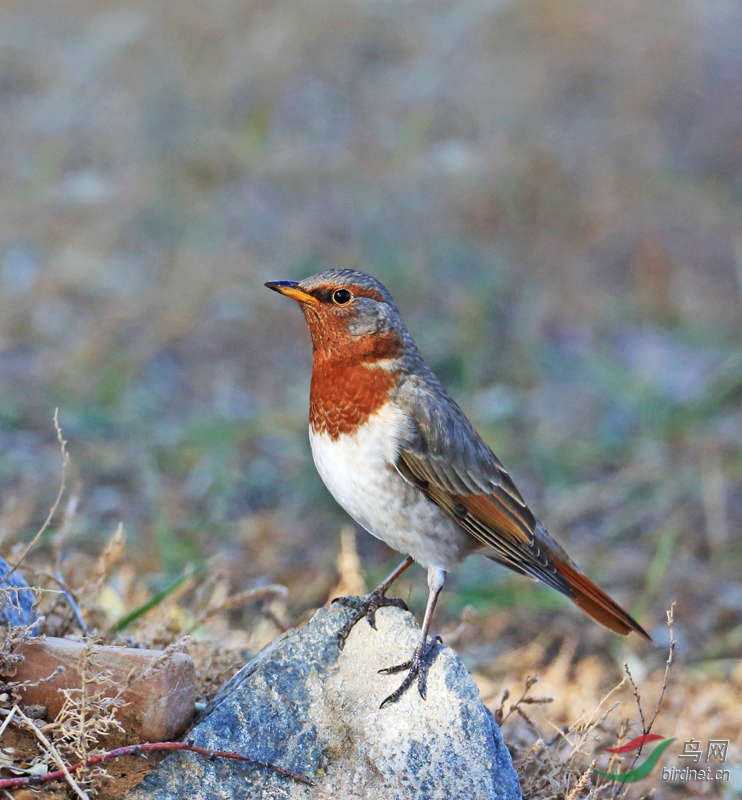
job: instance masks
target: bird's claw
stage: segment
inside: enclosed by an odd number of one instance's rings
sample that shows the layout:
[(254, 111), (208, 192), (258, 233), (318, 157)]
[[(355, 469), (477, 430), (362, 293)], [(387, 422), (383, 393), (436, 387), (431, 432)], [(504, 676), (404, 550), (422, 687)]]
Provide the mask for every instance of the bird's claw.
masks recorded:
[(338, 646), (342, 651), (346, 640), (352, 629), (359, 620), (365, 617), (372, 628), (376, 630), (376, 623), (375, 616), (378, 609), (383, 607), (390, 606), (407, 610), (407, 606), (401, 598), (389, 598), (381, 591), (375, 590), (363, 598), (351, 597), (341, 597), (335, 598), (331, 602), (357, 609), (355, 614), (343, 625), (338, 633)]
[(419, 643), (415, 650), (411, 659), (401, 664), (379, 670), (379, 674), (395, 674), (407, 670), (407, 674), (399, 687), (382, 701), (380, 709), (389, 703), (396, 702), (409, 688), (417, 678), (419, 696), (426, 701), (427, 689), (427, 680), (430, 663), (429, 657), (436, 645), (442, 642), (440, 636), (436, 636), (431, 639)]

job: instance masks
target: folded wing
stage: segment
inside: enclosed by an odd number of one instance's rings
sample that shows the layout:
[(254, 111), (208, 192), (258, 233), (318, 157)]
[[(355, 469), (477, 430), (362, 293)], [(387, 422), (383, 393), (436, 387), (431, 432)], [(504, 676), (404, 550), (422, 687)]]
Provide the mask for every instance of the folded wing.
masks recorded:
[(626, 635), (633, 630), (646, 638), (650, 638), (639, 624), (598, 587), (577, 569), (567, 554), (530, 510), (504, 467), (475, 431), (458, 406), (431, 374), (427, 378), (411, 377), (400, 385), (395, 398), (411, 421), (401, 440), (396, 468), (405, 479), (419, 488), (482, 545), (482, 552), (490, 558), (519, 573), (530, 575), (563, 593), (595, 620), (618, 633)]

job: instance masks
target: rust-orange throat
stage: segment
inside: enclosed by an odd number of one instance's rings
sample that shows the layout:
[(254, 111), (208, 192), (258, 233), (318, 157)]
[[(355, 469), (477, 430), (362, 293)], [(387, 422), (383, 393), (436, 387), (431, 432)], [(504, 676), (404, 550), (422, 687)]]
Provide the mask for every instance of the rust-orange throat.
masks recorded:
[(403, 354), (403, 342), (393, 325), (386, 325), (379, 307), (386, 301), (377, 291), (357, 285), (324, 284), (308, 288), (286, 280), (265, 284), (270, 288), (296, 300), (302, 308), (309, 327), (313, 345), (313, 369), (310, 393), (309, 422), (315, 433), (325, 433), (335, 440), (341, 435), (352, 434), (386, 403), (399, 377), (394, 361)]

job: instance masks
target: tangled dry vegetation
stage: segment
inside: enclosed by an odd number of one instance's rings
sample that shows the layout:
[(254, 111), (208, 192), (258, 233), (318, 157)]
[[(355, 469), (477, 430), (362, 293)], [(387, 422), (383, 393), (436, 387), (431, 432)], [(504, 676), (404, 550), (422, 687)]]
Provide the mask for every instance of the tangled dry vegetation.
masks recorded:
[[(82, 798), (114, 791), (117, 797), (158, 761), (158, 753), (131, 769), (139, 753), (120, 763), (84, 767), (71, 774), (69, 767), (104, 756), (116, 740), (116, 732), (124, 732), (118, 717), (128, 690), (166, 665), (175, 652), (188, 652), (196, 666), (197, 702), (204, 703), (250, 656), (286, 628), (285, 587), (271, 584), (233, 594), (218, 558), (187, 573), (174, 584), (152, 598), (126, 562), (125, 531), (119, 524), (95, 560), (76, 553), (64, 558), (62, 544), (77, 507), (77, 497), (68, 497), (51, 542), (51, 553), (34, 559), (33, 549), (63, 504), (68, 454), (55, 417), (62, 458), (62, 478), (58, 495), (45, 523), (30, 543), (15, 547), (10, 555), (14, 567), (5, 577), (6, 581), (16, 570), (24, 572), (32, 586), (34, 611), (41, 617), (44, 635), (85, 641), (76, 669), (82, 678), (81, 687), (62, 689), (65, 698), (60, 711), (50, 720), (44, 707), (22, 705), (22, 690), (53, 679), (60, 669), (33, 683), (12, 680), (22, 658), (17, 649), (37, 636), (38, 621), (8, 627), (0, 649), (0, 673), (5, 677), (0, 695), (0, 766), (7, 775), (40, 777), (59, 770), (64, 774), (70, 794)], [(103, 644), (160, 650), (162, 655), (143, 670), (132, 671), (123, 682), (116, 681), (110, 670), (98, 667), (93, 656), (97, 646)], [(3, 606), (27, 613), (31, 605), (27, 598), (31, 590), (0, 589)], [(231, 611), (251, 604), (256, 610), (251, 627), (234, 627), (228, 618)]]
[[(625, 793), (626, 786), (598, 777), (591, 769), (599, 765), (594, 751), (604, 739), (611, 738), (617, 747), (629, 740), (632, 721), (615, 713), (622, 704), (615, 698), (628, 682), (634, 694), (641, 733), (650, 734), (661, 711), (676, 644), (672, 634), (673, 608), (668, 611), (668, 624), (671, 640), (662, 687), (651, 719), (645, 719), (640, 696), (629, 667), (625, 664), (626, 678), (601, 697), (594, 710), (559, 728), (550, 719), (551, 733), (546, 736), (526, 710), (527, 706), (544, 706), (553, 703), (554, 698), (549, 696), (533, 696), (530, 691), (541, 679), (536, 675), (530, 675), (526, 678), (522, 694), (505, 709), (510, 696), (509, 689), (504, 690), (499, 704), (493, 713), (501, 727), (515, 714), (526, 727), (517, 734), (511, 747), (523, 786), (524, 796), (531, 798), (547, 798), (564, 797), (568, 800), (605, 797), (616, 800)], [(621, 772), (620, 757), (614, 752), (604, 770), (611, 773)], [(634, 755), (630, 767), (636, 763), (640, 751)], [(539, 736), (534, 742), (533, 734)]]
[[(41, 561), (26, 570), (36, 584), (37, 608), (45, 619), (44, 630), (51, 635), (85, 640), (77, 669), (83, 680), (80, 688), (64, 689), (64, 706), (53, 719), (46, 719), (46, 709), (22, 705), (20, 691), (28, 685), (7, 679), (0, 696), (2, 767), (12, 775), (40, 776), (106, 753), (117, 740), (115, 734), (123, 731), (118, 718), (127, 691), (158, 669), (163, 668), (175, 652), (186, 652), (195, 660), (198, 702), (204, 703), (255, 652), (285, 628), (285, 588), (276, 585), (259, 587), (247, 592), (232, 594), (216, 560), (202, 574), (189, 576), (153, 605), (120, 557), (125, 551), (123, 530), (118, 528), (97, 560), (89, 566), (92, 579), (78, 583), (80, 564), (67, 571), (65, 563), (45, 567)], [(131, 756), (125, 763), (98, 765), (67, 776), (69, 791), (80, 798), (114, 791), (116, 797), (160, 760), (156, 753), (146, 761)], [(145, 669), (129, 675), (124, 683), (115, 683), (110, 671), (100, 668), (92, 657), (96, 646), (103, 643), (161, 650), (162, 657)], [(31, 638), (32, 624), (9, 629), (0, 652), (0, 673), (12, 676), (17, 666), (16, 648)], [(248, 630), (233, 628), (228, 618), (231, 610), (248, 605), (255, 607), (254, 623)], [(133, 611), (135, 618), (120, 632), (112, 621), (121, 607)]]
[[(476, 674), (483, 701), (491, 708), (503, 729), (503, 734), (521, 779), (524, 797), (534, 800), (572, 800), (594, 798), (655, 798), (659, 800), (708, 797), (734, 798), (736, 787), (712, 781), (671, 782), (661, 781), (658, 768), (652, 776), (634, 785), (616, 783), (593, 774), (590, 767), (613, 773), (625, 772), (635, 766), (641, 751), (621, 755), (606, 753), (605, 748), (614, 748), (643, 733), (655, 732), (682, 741), (691, 739), (728, 739), (732, 749), (738, 749), (742, 741), (737, 702), (742, 685), (742, 669), (738, 666), (730, 676), (702, 675), (684, 666), (677, 657), (672, 608), (668, 610), (667, 661), (650, 670), (642, 661), (609, 666), (595, 656), (576, 657), (576, 641), (565, 641), (553, 658), (546, 660), (546, 638), (518, 651), (507, 653), (490, 665), (486, 675)], [(517, 687), (517, 675), (524, 676), (522, 693), (512, 702), (509, 687)], [(535, 685), (545, 694), (533, 696)], [(611, 679), (619, 682), (610, 688)], [(540, 676), (532, 672), (541, 668)]]

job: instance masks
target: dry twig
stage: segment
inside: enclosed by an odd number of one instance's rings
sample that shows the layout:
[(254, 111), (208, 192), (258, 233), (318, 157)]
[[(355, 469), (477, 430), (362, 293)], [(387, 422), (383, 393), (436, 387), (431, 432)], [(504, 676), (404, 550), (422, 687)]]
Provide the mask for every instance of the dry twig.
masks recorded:
[[(70, 770), (65, 764), (58, 751), (35, 723), (27, 716), (23, 712), (18, 705), (15, 705), (16, 714), (25, 722), (27, 728), (35, 735), (46, 751), (60, 767), (58, 780), (65, 779), (78, 797), (82, 800), (89, 800), (89, 796), (77, 783), (72, 776)], [(0, 781), (0, 788), (7, 788), (3, 785), (7, 781)], [(26, 776), (29, 781), (34, 776)]]
[[(188, 742), (160, 742), (125, 746), (93, 756), (85, 761), (66, 767), (60, 760), (61, 769), (42, 776), (24, 776), (0, 780), (0, 789), (4, 790), (26, 786), (37, 787), (53, 781), (58, 781), (66, 778), (72, 780), (72, 774), (84, 768), (90, 767), (121, 756), (141, 754), (148, 751), (165, 752), (181, 750), (195, 753), (213, 760), (224, 758), (238, 760), (269, 769), (279, 774), (307, 785), (315, 785), (307, 777), (270, 763), (237, 753), (207, 749)], [(87, 798), (86, 794), (77, 786), (78, 796)]]
[(518, 713), (529, 725), (535, 729), (535, 724), (520, 706), (526, 704), (547, 704), (553, 702), (553, 698), (549, 697), (529, 697), (528, 694), (533, 685), (541, 679), (538, 675), (529, 675), (526, 680), (524, 690), (520, 697), (511, 706), (507, 713), (503, 717), (504, 704), (509, 695), (509, 690), (504, 691), (500, 706), (495, 713), (495, 717), (499, 725), (503, 724), (513, 713)]
[[(661, 709), (661, 705), (667, 688), (670, 668), (673, 662), (674, 652), (676, 645), (673, 628), (675, 603), (673, 602), (666, 613), (666, 622), (670, 635), (669, 651), (664, 673), (662, 686), (653, 716), (647, 725), (641, 703), (641, 696), (629, 668), (628, 663), (624, 664), (624, 669), (630, 682), (640, 718), (642, 735), (650, 734)], [(628, 784), (617, 784), (613, 796), (613, 800), (619, 800), (628, 788)], [(641, 754), (643, 747), (643, 742), (635, 752), (629, 770), (634, 768)]]
[(32, 540), (28, 544), (25, 549), (20, 558), (4, 578), (6, 582), (21, 565), (31, 550), (37, 543), (50, 524), (57, 510), (66, 489), (66, 471), (70, 460), (66, 448), (67, 443), (62, 437), (62, 433), (58, 418), (58, 409), (55, 409), (54, 418), (54, 424), (60, 446), (62, 457), (61, 477), (59, 490), (55, 500), (43, 524)]

